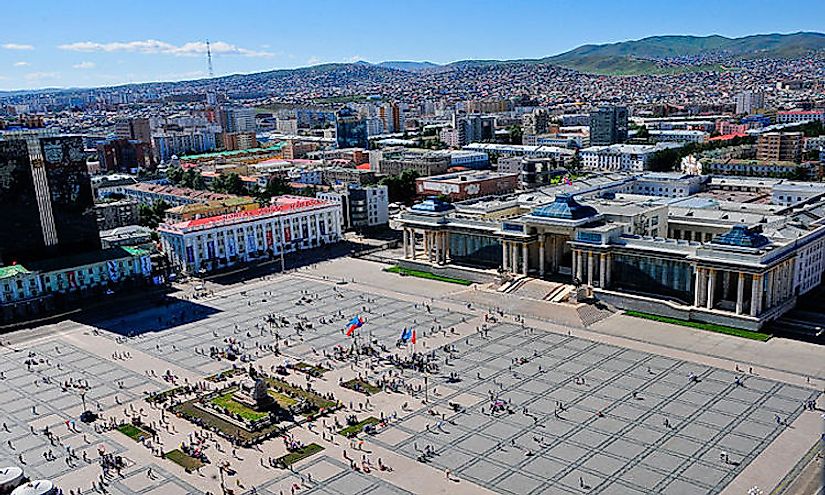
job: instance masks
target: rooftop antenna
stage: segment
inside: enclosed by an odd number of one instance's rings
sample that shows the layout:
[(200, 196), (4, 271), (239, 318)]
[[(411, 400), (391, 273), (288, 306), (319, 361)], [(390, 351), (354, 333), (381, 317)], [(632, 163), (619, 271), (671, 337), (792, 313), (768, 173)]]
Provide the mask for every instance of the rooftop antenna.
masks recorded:
[(211, 49), (209, 40), (207, 38), (206, 43), (207, 52), (208, 66), (208, 75), (210, 79), (215, 77), (214, 76), (213, 64), (212, 60)]

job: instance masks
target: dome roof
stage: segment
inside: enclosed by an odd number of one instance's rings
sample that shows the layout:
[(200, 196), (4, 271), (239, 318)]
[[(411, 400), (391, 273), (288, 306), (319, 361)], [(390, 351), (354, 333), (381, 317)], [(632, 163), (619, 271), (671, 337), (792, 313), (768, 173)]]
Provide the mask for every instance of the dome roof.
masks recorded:
[(436, 197), (429, 197), (421, 203), (416, 204), (410, 208), (411, 211), (419, 213), (423, 212), (428, 213), (437, 213), (449, 211), (455, 208), (453, 205), (440, 200)]
[(742, 224), (738, 224), (733, 226), (729, 231), (716, 237), (711, 240), (711, 244), (742, 247), (757, 248), (770, 244), (770, 240), (766, 236), (762, 235), (758, 228), (751, 228)]
[(0, 468), (0, 488), (6, 487), (6, 485), (10, 485), (15, 486), (15, 483), (19, 483), (23, 478), (23, 471), (21, 468), (14, 466), (10, 467)]
[(533, 216), (545, 218), (553, 218), (571, 220), (579, 220), (591, 217), (597, 215), (597, 211), (592, 207), (578, 203), (571, 194), (560, 194), (555, 197), (554, 202), (534, 209), (532, 213)]
[(52, 482), (47, 480), (35, 480), (18, 487), (13, 491), (11, 495), (52, 495), (56, 491)]

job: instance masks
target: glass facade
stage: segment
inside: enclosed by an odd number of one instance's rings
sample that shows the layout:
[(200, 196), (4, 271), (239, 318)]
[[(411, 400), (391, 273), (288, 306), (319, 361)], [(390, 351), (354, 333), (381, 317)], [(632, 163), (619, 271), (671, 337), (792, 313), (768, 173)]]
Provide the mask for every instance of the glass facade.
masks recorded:
[(692, 304), (693, 299), (694, 279), (693, 269), (690, 263), (678, 260), (663, 259), (622, 254), (615, 254), (612, 269), (612, 288), (632, 292), (675, 298), (687, 304)]
[(0, 218), (0, 263), (24, 262), (42, 256), (45, 248), (45, 243), (40, 220), (27, 144), (25, 140), (11, 140), (9, 141), (0, 141), (0, 204), (3, 214)]
[(454, 262), (458, 264), (487, 268), (496, 268), (500, 266), (502, 261), (502, 248), (499, 239), (495, 238), (469, 234), (462, 234), (450, 233), (450, 254)]
[(99, 233), (94, 208), (94, 200), (81, 137), (41, 138), (40, 143), (47, 178), (58, 241), (58, 254), (63, 255), (100, 249)]

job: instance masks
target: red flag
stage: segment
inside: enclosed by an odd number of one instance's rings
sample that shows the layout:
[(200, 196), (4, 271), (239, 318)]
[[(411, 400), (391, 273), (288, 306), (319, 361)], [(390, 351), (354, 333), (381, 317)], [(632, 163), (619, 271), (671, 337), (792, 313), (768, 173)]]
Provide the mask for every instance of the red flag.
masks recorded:
[(416, 342), (416, 331), (417, 330), (413, 329), (411, 339), (411, 341), (415, 346)]

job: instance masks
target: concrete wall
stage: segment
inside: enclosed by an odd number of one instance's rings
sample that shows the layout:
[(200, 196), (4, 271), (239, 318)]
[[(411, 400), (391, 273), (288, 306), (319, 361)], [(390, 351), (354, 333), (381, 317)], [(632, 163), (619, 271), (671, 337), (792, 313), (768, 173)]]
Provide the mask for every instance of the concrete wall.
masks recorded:
[(428, 263), (415, 260), (403, 259), (399, 259), (398, 265), (405, 268), (429, 272), (437, 275), (468, 280), (477, 283), (488, 283), (492, 282), (496, 279), (496, 275), (482, 270), (452, 266), (446, 266), (442, 267), (434, 266)]
[(686, 306), (681, 306), (676, 304), (636, 295), (605, 291), (596, 288), (594, 291), (598, 299), (621, 309), (643, 312), (661, 316), (706, 323), (711, 323), (743, 329), (757, 331), (768, 322), (764, 317), (760, 321), (750, 317), (738, 317), (734, 315), (727, 315)]

